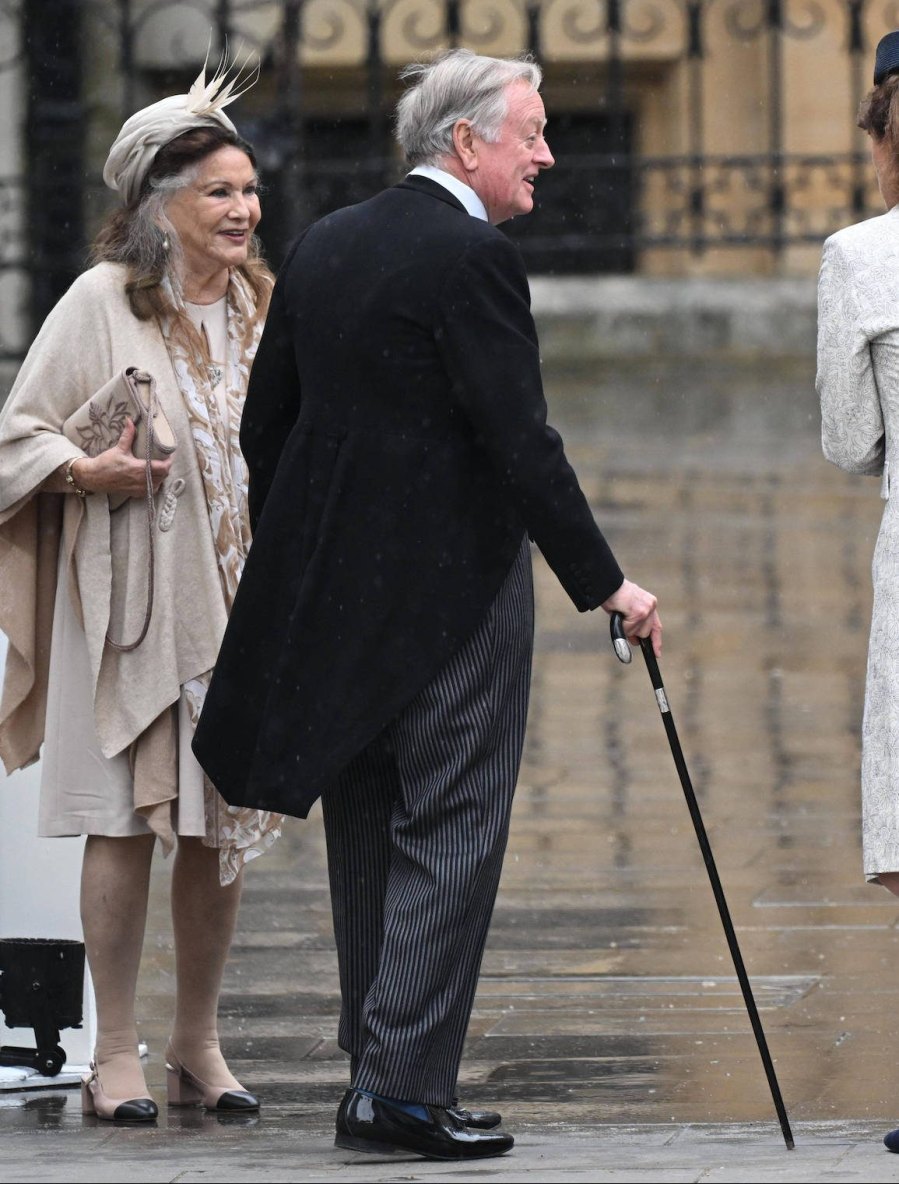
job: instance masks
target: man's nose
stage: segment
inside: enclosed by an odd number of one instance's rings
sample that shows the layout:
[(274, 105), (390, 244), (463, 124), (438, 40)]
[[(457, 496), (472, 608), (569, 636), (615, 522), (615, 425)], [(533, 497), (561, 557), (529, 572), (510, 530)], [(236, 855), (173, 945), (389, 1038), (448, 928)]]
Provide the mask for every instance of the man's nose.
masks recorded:
[(542, 168), (552, 168), (555, 162), (554, 158), (550, 150), (547, 142), (543, 140), (539, 147), (538, 151), (535, 157), (536, 163)]

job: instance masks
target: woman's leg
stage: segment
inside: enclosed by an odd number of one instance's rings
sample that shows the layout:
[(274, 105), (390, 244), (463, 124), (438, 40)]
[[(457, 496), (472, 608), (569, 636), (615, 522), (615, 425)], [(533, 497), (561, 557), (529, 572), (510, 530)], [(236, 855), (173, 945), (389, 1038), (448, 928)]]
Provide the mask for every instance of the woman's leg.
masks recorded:
[(899, 873), (880, 873), (878, 876), (879, 882), (892, 893), (899, 896)]
[(219, 1047), (217, 1016), (221, 983), (235, 927), (242, 887), (242, 875), (225, 888), (219, 882), (219, 852), (205, 846), (199, 838), (180, 837), (175, 859), (172, 887), (172, 910), (176, 959), (176, 1005), (171, 1044), (179, 1059), (193, 1074), (210, 1085), (240, 1090), (242, 1086), (229, 1072)]
[(95, 1057), (102, 1089), (108, 1098), (125, 1100), (149, 1096), (138, 1056), (138, 1039), (135, 1014), (135, 993), (145, 930), (151, 861), (155, 836), (151, 834), (129, 837), (87, 836), (83, 861), (81, 887), (81, 912), (86, 952), (97, 1002), (97, 1035)]

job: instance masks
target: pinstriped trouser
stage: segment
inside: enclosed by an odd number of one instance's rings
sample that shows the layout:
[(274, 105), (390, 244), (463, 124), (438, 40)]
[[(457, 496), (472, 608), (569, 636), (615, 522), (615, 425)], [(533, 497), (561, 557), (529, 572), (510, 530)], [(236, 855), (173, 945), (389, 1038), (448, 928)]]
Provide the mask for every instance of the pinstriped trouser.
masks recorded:
[(339, 1042), (353, 1059), (353, 1085), (384, 1096), (444, 1106), (451, 1104), (502, 864), (525, 731), (533, 640), (533, 596), (529, 545), (527, 539), (482, 623), (444, 669), (350, 765), (322, 798), (342, 996)]

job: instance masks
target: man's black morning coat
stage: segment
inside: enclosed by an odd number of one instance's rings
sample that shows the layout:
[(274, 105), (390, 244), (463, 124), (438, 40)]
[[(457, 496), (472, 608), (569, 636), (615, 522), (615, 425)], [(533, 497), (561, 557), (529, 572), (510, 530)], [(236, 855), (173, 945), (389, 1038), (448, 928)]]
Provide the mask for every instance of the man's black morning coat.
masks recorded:
[(579, 610), (594, 609), (619, 588), (623, 575), (594, 520), (554, 429), (548, 428), (526, 274), (519, 251), (500, 230), (469, 215), (450, 193), (428, 178), (413, 177), (369, 200), (326, 216), (303, 233), (283, 265), (250, 379), (240, 438), (250, 471), (250, 511), (255, 536), (193, 745), (199, 760), (227, 802), (305, 816), (322, 789), (438, 672), (486, 613), (528, 531)]

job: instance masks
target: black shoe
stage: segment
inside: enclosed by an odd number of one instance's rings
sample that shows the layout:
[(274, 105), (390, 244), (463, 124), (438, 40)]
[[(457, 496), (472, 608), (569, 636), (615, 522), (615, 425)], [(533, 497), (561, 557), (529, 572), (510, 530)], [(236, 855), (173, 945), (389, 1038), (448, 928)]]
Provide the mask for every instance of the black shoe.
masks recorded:
[(447, 1111), (453, 1116), (461, 1121), (468, 1127), (487, 1130), (497, 1127), (501, 1124), (501, 1116), (498, 1112), (487, 1110), (473, 1110), (459, 1107), (456, 1103)]
[(892, 1152), (899, 1152), (899, 1129), (895, 1129), (884, 1136), (883, 1142), (887, 1149)]
[[(465, 1125), (472, 1128), (488, 1130), (500, 1126), (502, 1119), (500, 1113), (489, 1110), (476, 1110), (460, 1107), (458, 1103), (458, 1098), (454, 1098), (452, 1106), (448, 1108), (450, 1114), (457, 1118)], [(359, 1059), (354, 1057), (351, 1060), (351, 1080), (355, 1078), (358, 1069)], [(346, 1096), (341, 1106), (342, 1108), (346, 1100)]]
[(499, 1131), (482, 1132), (473, 1130), (450, 1111), (436, 1106), (423, 1105), (422, 1110), (428, 1117), (416, 1117), (387, 1100), (351, 1090), (344, 1097), (337, 1114), (335, 1145), (345, 1149), (380, 1154), (409, 1150), (430, 1159), (451, 1160), (497, 1156), (509, 1151), (514, 1143), (513, 1137)]

